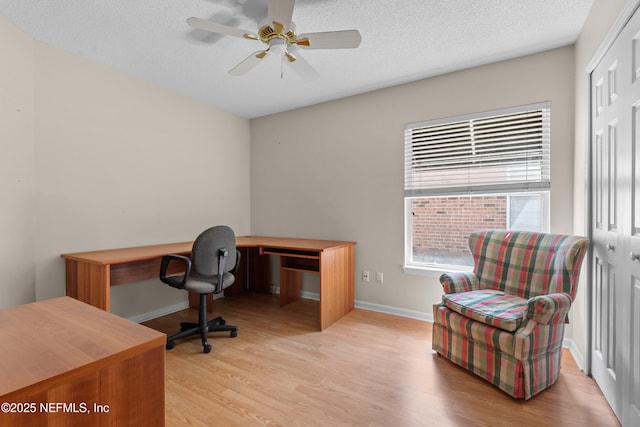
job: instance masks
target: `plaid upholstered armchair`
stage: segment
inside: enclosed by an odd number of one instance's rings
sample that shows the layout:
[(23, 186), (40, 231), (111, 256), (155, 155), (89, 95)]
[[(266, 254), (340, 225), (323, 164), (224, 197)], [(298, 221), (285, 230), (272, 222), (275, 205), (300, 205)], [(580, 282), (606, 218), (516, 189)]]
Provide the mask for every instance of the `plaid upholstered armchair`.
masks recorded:
[(441, 302), (434, 305), (432, 347), (437, 353), (492, 383), (514, 398), (529, 399), (557, 381), (560, 369), (564, 328), (569, 310), (576, 293), (581, 264), (589, 241), (581, 237), (541, 233), (489, 230), (472, 233), (469, 238), (469, 246), (474, 259), (474, 271), (443, 274), (440, 279), (444, 292)]

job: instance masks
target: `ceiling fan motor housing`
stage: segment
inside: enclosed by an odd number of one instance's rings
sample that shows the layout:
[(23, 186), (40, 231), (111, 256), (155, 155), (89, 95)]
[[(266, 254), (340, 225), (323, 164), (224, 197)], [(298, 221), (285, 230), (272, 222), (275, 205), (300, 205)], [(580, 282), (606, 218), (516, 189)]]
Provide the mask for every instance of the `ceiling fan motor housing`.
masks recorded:
[(260, 40), (268, 45), (274, 39), (280, 39), (285, 41), (287, 45), (290, 45), (296, 43), (297, 39), (295, 32), (295, 26), (293, 22), (290, 23), (287, 33), (283, 30), (280, 32), (277, 31), (269, 24), (264, 25), (259, 29), (258, 34)]

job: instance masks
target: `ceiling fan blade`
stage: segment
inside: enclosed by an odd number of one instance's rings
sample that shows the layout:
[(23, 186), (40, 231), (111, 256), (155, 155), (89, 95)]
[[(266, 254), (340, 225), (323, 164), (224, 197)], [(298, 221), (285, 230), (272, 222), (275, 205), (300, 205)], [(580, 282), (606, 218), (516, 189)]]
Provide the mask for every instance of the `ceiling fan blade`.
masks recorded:
[(318, 72), (298, 53), (294, 55), (286, 51), (285, 55), (286, 61), (292, 69), (300, 76), (305, 79), (310, 80), (318, 78), (319, 76)]
[(361, 41), (361, 36), (358, 30), (345, 30), (341, 31), (337, 31), (312, 33), (301, 34), (297, 39), (296, 44), (302, 48), (313, 49), (330, 49), (353, 48), (357, 48)]
[[(274, 23), (274, 30), (279, 33), (288, 31), (291, 23), (295, 0), (269, 0), (268, 12), (269, 20)], [(283, 28), (277, 28), (280, 24)]]
[(267, 50), (263, 50), (257, 51), (253, 53), (229, 71), (229, 74), (236, 76), (240, 76), (245, 74), (259, 64), (263, 58), (267, 56), (269, 52), (267, 48)]
[(249, 31), (206, 20), (194, 17), (191, 17), (186, 20), (187, 24), (194, 28), (215, 33), (237, 37), (257, 40), (258, 39), (256, 35)]

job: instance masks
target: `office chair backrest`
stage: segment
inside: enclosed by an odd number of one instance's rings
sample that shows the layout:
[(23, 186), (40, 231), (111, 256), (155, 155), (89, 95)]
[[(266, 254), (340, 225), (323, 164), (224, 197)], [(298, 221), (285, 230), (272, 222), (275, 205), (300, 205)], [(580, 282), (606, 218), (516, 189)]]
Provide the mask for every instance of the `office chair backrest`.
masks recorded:
[(206, 276), (213, 276), (218, 274), (218, 267), (219, 251), (224, 248), (228, 253), (224, 266), (223, 273), (231, 271), (235, 267), (237, 255), (235, 235), (232, 229), (227, 226), (214, 226), (202, 232), (196, 239), (193, 244), (191, 257), (192, 263), (192, 267), (199, 275)]

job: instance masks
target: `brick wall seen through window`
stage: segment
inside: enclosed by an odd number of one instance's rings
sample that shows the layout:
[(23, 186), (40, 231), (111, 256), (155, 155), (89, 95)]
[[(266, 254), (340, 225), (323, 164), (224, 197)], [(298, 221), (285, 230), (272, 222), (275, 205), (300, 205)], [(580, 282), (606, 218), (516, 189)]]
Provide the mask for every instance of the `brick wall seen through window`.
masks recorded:
[(413, 259), (418, 262), (459, 265), (473, 265), (468, 246), (468, 236), (473, 231), (483, 229), (508, 229), (508, 223), (507, 196), (487, 195), (489, 196), (459, 197), (454, 196), (442, 197), (414, 198), (412, 202)]

